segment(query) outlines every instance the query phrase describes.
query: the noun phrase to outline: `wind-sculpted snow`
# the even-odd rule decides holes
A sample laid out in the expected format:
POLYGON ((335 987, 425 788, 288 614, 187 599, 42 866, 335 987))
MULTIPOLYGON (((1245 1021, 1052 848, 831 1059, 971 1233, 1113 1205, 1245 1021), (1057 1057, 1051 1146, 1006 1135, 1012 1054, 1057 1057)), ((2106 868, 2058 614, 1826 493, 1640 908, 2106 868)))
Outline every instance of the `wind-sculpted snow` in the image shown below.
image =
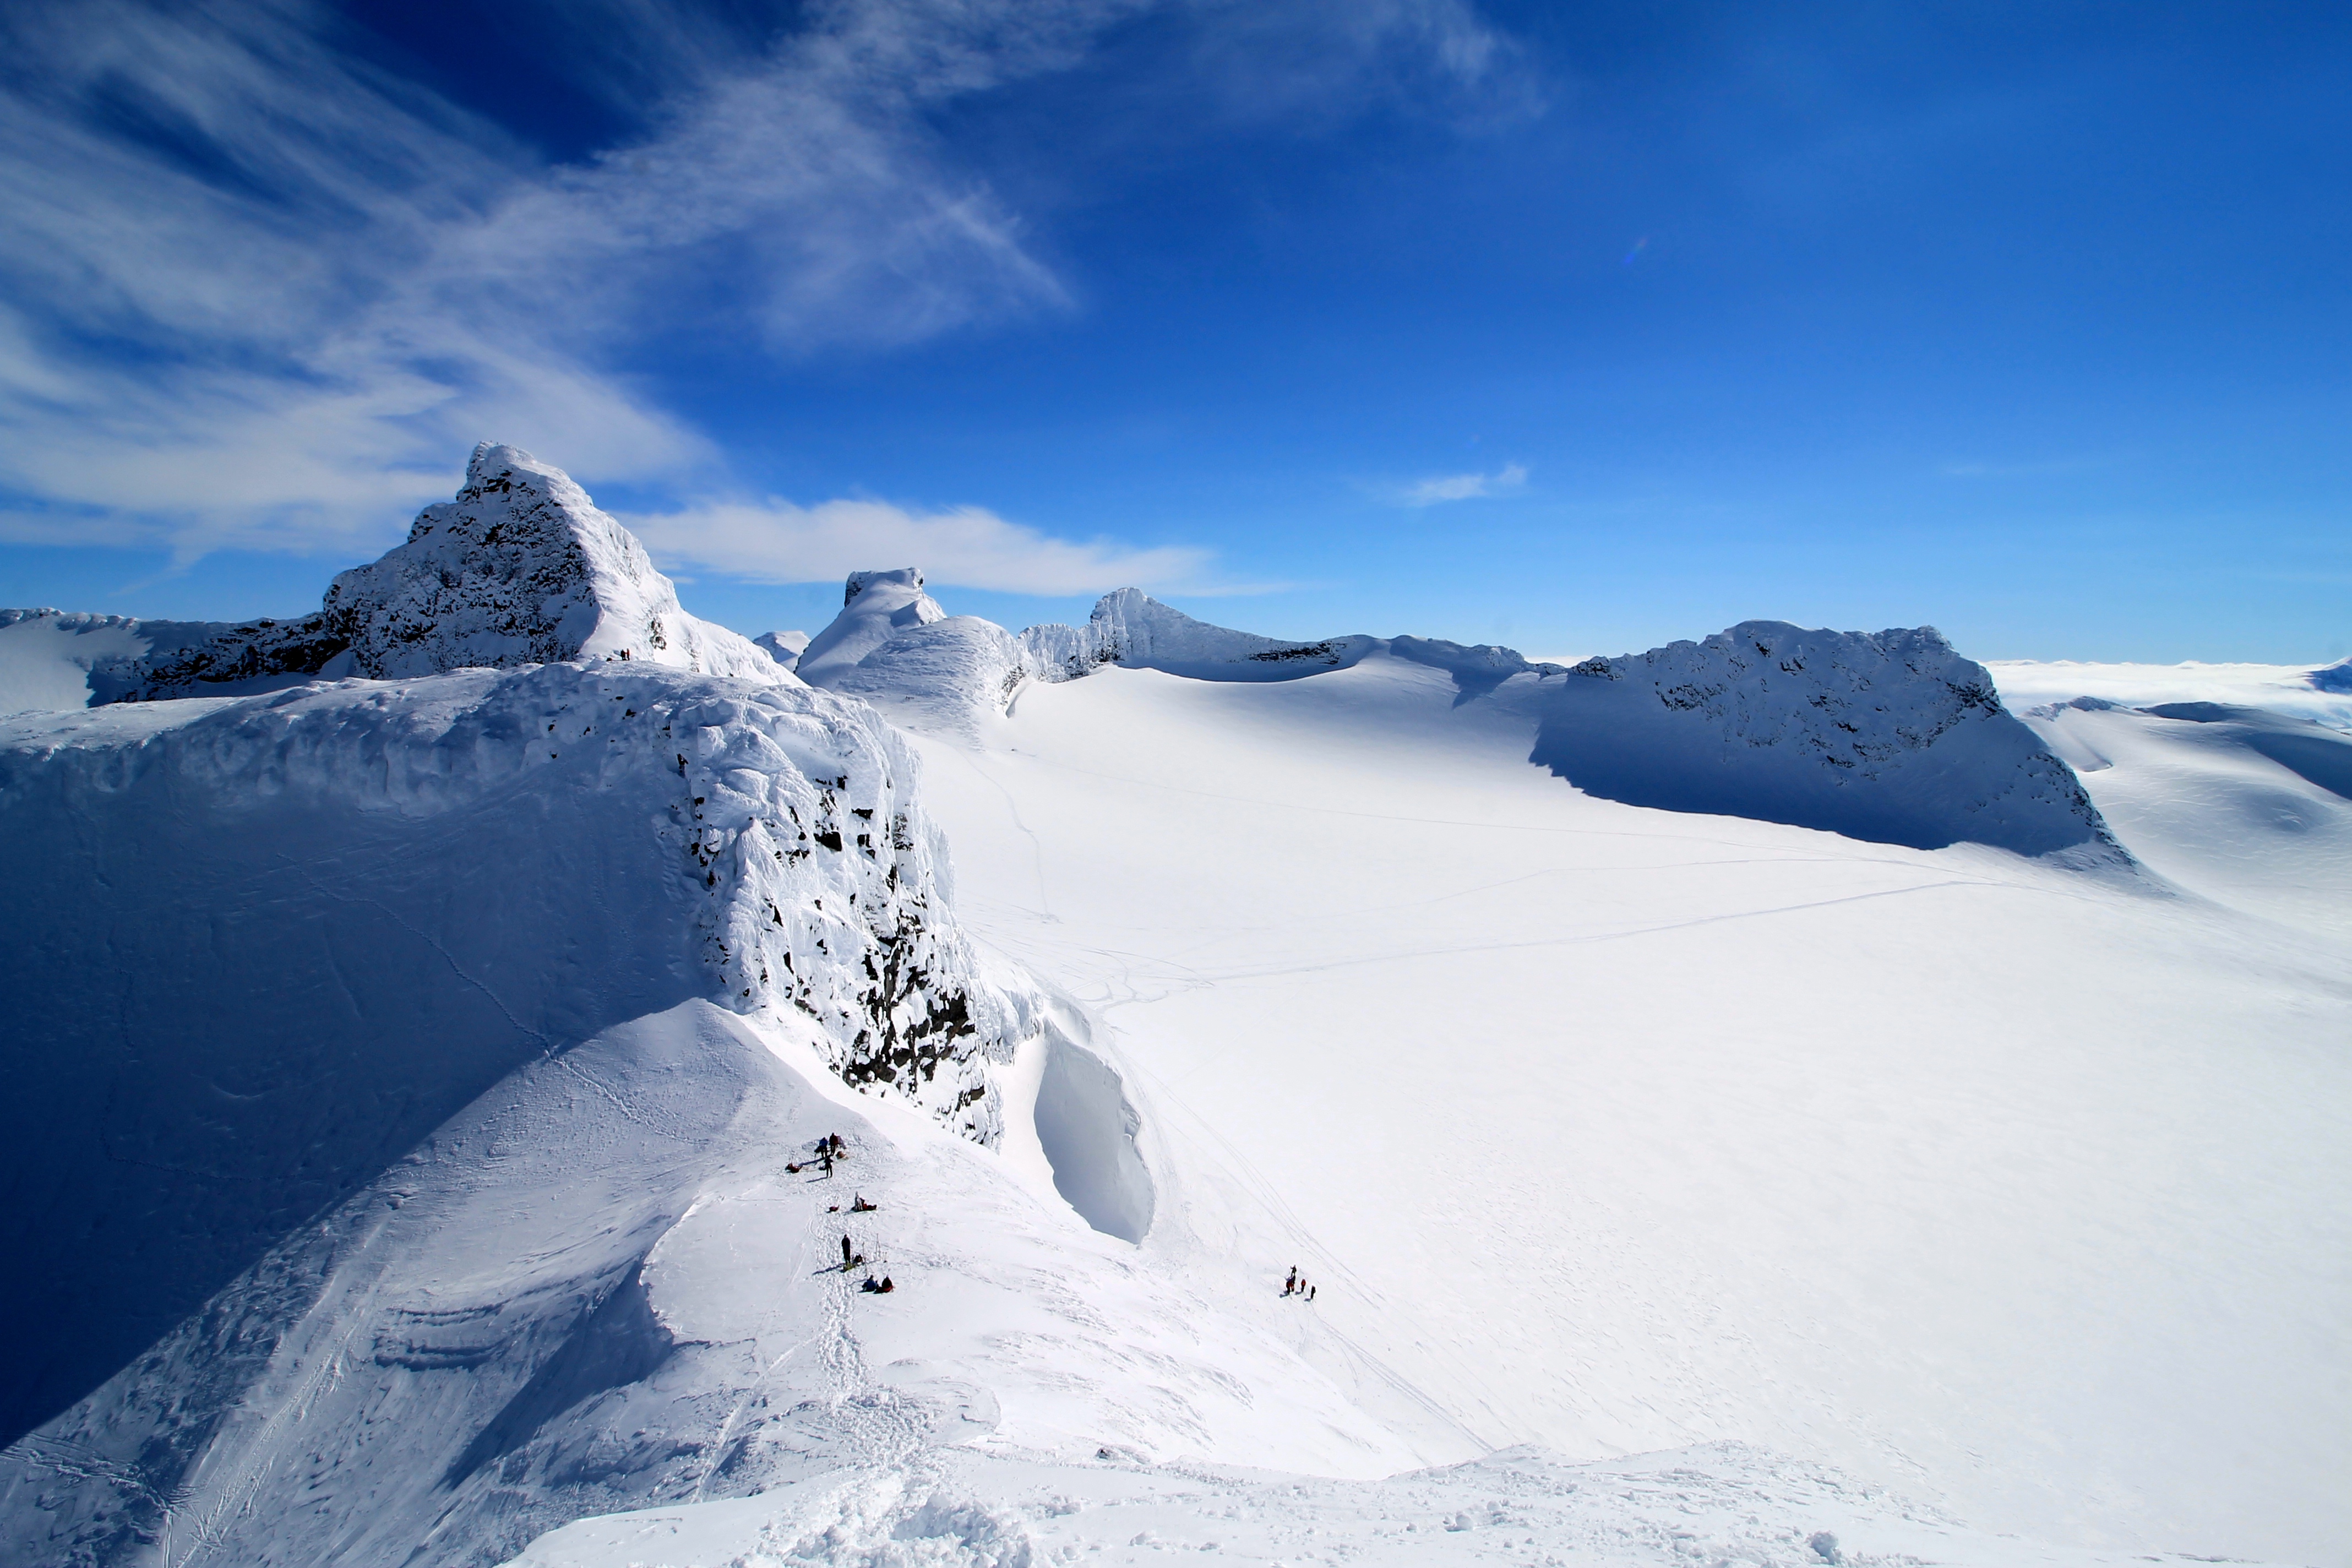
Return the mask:
POLYGON ((1785 623, 1752 620, 1699 642, 1679 642, 1642 655, 1587 660, 1548 698, 1532 759, 1591 795, 1632 805, 1786 823, 1924 849, 1971 841, 2034 856, 2084 847, 2113 852, 2106 828, 2070 769, 2004 709, 1984 668, 1958 655, 1932 627, 1867 634, 1801 629, 1785 623))
POLYGON ((0 953, 0 994, 9 997, 0 1173, 16 1285, 0 1305, 11 1357, 0 1402, 10 1436, 79 1396, 307 1215, 340 1198, 504 1073, 623 1020, 700 997, 800 1039, 848 1086, 908 1105, 972 1141, 994 1142, 1002 1115, 985 1069, 1035 1030, 1033 1002, 986 979, 948 910, 944 849, 913 795, 917 762, 871 708, 796 687, 763 688, 618 662, 303 688, 267 698, 128 705, 20 718, 0 727, 0 899, 22 915, 0 953))
POLYGON ((0 712, 174 697, 248 694, 321 677, 403 678, 452 670, 583 659, 633 661, 778 685, 791 682, 787 667, 745 637, 688 615, 637 540, 562 472, 510 446, 478 446, 457 499, 424 509, 404 542, 373 563, 337 575, 315 615, 234 624, 161 622, 39 612, 0 613, 0 712))
POLYGON ((920 570, 913 568, 852 573, 845 583, 843 609, 835 620, 804 645, 795 665, 796 672, 814 684, 825 685, 897 637, 942 620, 947 613, 924 592, 920 570))
POLYGON ((822 682, 837 691, 887 703, 895 716, 908 721, 966 730, 978 716, 1003 712, 1030 673, 1020 644, 1002 627, 979 616, 957 616, 930 622, 879 644, 856 665, 821 674, 822 682))

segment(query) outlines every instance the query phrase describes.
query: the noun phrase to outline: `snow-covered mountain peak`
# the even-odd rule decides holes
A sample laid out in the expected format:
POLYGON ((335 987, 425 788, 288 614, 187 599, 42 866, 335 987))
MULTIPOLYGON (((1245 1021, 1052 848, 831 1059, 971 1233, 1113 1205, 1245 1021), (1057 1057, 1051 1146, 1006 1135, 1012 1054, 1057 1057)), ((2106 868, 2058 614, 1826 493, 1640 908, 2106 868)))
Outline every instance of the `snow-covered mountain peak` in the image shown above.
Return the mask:
POLYGON ((407 677, 457 668, 599 658, 633 660, 774 683, 782 667, 745 637, 687 616, 669 580, 655 569, 641 543, 562 471, 514 447, 484 443, 471 456, 465 485, 452 501, 428 505, 415 520, 407 542, 374 563, 338 575, 322 606, 330 627, 350 642, 355 672, 380 678, 407 677))
POLYGON ((1638 655, 1587 659, 1549 700, 1532 758, 1591 794, 1634 805, 1759 818, 1928 849, 1967 840, 2032 854, 2113 844, 2103 821, 2070 770, 2004 708, 1985 668, 1958 655, 1933 626, 1842 633, 1757 619, 1696 642, 1681 641, 1638 655))
POLYGON ((472 453, 465 483, 452 500, 425 507, 404 542, 375 562, 338 574, 316 614, 235 624, 147 621, 43 612, 0 614, 0 712, 97 705, 125 700, 254 694, 322 677, 406 678, 467 668, 604 659, 656 665, 775 685, 794 683, 789 665, 736 633, 688 616, 638 541, 563 471, 510 446, 483 443, 472 453))

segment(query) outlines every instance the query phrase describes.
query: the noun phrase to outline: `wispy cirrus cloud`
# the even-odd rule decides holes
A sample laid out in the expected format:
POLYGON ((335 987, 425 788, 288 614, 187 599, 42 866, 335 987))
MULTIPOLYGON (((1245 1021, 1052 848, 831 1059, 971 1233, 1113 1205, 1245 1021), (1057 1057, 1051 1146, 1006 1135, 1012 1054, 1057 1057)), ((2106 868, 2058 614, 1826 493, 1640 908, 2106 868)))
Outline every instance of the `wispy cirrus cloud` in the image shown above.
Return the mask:
POLYGON ((761 502, 708 502, 671 512, 620 514, 660 561, 758 583, 828 582, 877 565, 919 564, 932 580, 971 587, 1044 595, 1097 594, 1123 585, 1202 593, 1210 555, 1204 551, 1174 547, 1138 549, 1106 540, 1077 542, 1055 537, 976 507, 918 512, 875 500, 832 500, 809 507, 772 499, 761 502))
MULTIPOLYGON (((35 0, 0 21, 0 539, 165 544, 184 557, 220 548, 347 551, 383 536, 419 501, 446 492, 477 438, 513 440, 603 481, 725 489, 725 454, 635 375, 678 332, 747 341, 784 357, 827 346, 882 352, 978 323, 1072 310, 1076 294, 1018 212, 935 129, 944 107, 1085 63, 1108 35, 1149 10, 1181 16, 1198 44, 1189 68, 1238 70, 1218 41, 1276 30, 1319 67, 1297 89, 1320 104, 1362 95, 1408 60, 1465 96, 1498 76, 1501 45, 1462 0, 1174 5, 1169 0, 832 0, 813 5, 588 0, 554 16, 574 88, 629 109, 626 132, 588 156, 554 163, 478 115, 352 53, 340 15, 310 0, 166 6, 131 0, 35 0)), ((1056 582, 1110 547, 1058 541, 998 520, 1056 582)), ((694 516, 730 515, 680 492, 694 516)))
POLYGON ((1392 493, 1396 503, 1410 507, 1423 507, 1468 500, 1499 498, 1524 490, 1529 471, 1524 465, 1510 463, 1491 473, 1479 471, 1427 477, 1395 488, 1392 493))

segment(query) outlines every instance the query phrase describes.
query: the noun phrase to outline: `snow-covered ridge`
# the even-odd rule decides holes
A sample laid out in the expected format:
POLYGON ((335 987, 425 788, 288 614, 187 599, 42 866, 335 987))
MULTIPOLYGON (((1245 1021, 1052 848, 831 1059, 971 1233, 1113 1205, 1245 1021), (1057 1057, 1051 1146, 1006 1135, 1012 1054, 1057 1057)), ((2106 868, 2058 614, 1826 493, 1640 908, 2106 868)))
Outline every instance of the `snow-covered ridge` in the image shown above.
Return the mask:
POLYGON ((589 797, 649 836, 687 901, 680 912, 700 995, 730 1010, 802 1024, 845 1082, 914 1100, 980 1142, 992 1142, 999 1126, 981 1058, 1003 1058, 1035 1027, 1018 1003, 979 979, 971 951, 945 913, 946 850, 913 796, 919 763, 871 708, 793 687, 739 688, 628 665, 562 665, 389 684, 343 682, 110 724, 95 716, 20 720, 0 738, 0 811, 66 809, 88 818, 127 812, 157 793, 256 821, 281 811, 390 812, 407 821, 547 795, 589 797))
POLYGON ((0 658, 0 711, 200 695, 237 695, 319 677, 403 678, 460 668, 587 659, 629 660, 777 685, 792 680, 786 667, 745 637, 688 615, 637 540, 563 472, 516 447, 483 443, 472 454, 465 484, 453 500, 425 507, 406 541, 373 563, 337 575, 313 616, 233 624, 154 622, 18 611, 0 622, 0 637, 27 618, 42 621, 43 643, 20 631, 25 660, 0 658), (72 673, 86 671, 77 694, 72 673))
POLYGON ((1197 679, 1225 680, 1285 680, 1350 667, 1381 651, 1450 671, 1465 696, 1481 695, 1515 673, 1558 670, 1559 667, 1530 663, 1513 649, 1402 636, 1384 638, 1355 634, 1302 642, 1280 640, 1199 621, 1129 586, 1102 597, 1082 628, 1054 624, 1034 626, 1021 634, 1020 644, 1036 678, 1049 681, 1079 678, 1106 664, 1153 668, 1197 679))
POLYGON ((115 705, 0 723, 0 900, 43 916, 0 950, 10 1094, 0 1114, 0 1183, 24 1197, 0 1221, 26 1282, 0 1300, 0 1335, 44 1349, 0 1380, 0 1441, 47 1419, 204 1302, 274 1238, 366 1181, 504 1074, 633 1018, 694 1001, 740 1015, 851 1087, 979 1144, 997 1142, 1004 1113, 991 1071, 1041 1027, 1036 996, 1017 975, 987 971, 950 912, 944 846, 915 799, 919 762, 869 707, 798 687, 755 687, 629 661, 326 684, 254 698, 115 705))
POLYGON ((1549 698, 1532 758, 1591 794, 1628 804, 1778 821, 1922 848, 1974 841, 2032 855, 2079 848, 2112 855, 2114 840, 2073 772, 2003 707, 1985 668, 1958 655, 1934 628, 1843 633, 1751 620, 1699 642, 1678 642, 1643 654, 1587 660, 1549 698))
POLYGON ((1299 643, 1202 623, 1130 587, 1103 596, 1084 626, 1041 624, 1016 635, 978 616, 950 616, 925 591, 919 569, 852 574, 840 616, 809 645, 794 668, 812 683, 887 702, 902 715, 967 731, 977 716, 1005 711, 1025 681, 1060 682, 1083 678, 1108 665, 1155 669, 1196 679, 1256 682, 1291 680, 1351 667, 1381 652, 1449 671, 1465 700, 1486 694, 1517 673, 1562 673, 1560 666, 1533 665, 1511 649, 1404 637, 1388 639, 1355 634, 1299 643))

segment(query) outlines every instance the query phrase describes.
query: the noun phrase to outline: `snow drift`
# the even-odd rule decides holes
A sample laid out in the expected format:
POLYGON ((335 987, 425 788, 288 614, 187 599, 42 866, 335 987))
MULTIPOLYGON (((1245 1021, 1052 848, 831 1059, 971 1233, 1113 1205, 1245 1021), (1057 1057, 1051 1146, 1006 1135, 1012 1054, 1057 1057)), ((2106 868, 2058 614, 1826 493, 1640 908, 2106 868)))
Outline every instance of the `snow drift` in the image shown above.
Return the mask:
POLYGON ((993 1142, 1002 1113, 982 1063, 1006 1060, 1036 1026, 1028 993, 988 979, 948 910, 944 847, 913 795, 918 763, 870 708, 803 689, 724 682, 633 661, 323 686, 242 700, 149 703, 19 719, 0 729, 0 900, 41 915, 0 946, 0 993, 10 997, 0 1142, 6 1244, 21 1281, 0 1303, 0 1331, 13 1347, 0 1411, 11 1438, 78 1398, 321 1206, 341 1201, 501 1076, 627 1020, 699 998, 800 1040, 846 1085, 911 1105, 973 1141, 993 1142))
POLYGON ((1748 621, 1699 642, 1678 642, 1641 655, 1586 660, 1549 696, 1531 759, 1595 796, 1639 805, 1780 822, 1923 849, 1972 841, 2030 855, 2113 846, 2102 819, 2069 768, 2003 708, 1986 669, 1956 653, 1933 627, 1857 634, 1802 629, 1781 622, 1748 621))
POLYGON ((515 447, 485 443, 476 448, 457 497, 420 512, 406 542, 373 563, 337 575, 314 616, 234 624, 162 622, 18 611, 0 620, 0 712, 172 697, 247 694, 323 676, 410 677, 460 668, 587 659, 635 661, 778 685, 791 677, 769 652, 733 632, 688 616, 638 542, 565 474, 515 447))

